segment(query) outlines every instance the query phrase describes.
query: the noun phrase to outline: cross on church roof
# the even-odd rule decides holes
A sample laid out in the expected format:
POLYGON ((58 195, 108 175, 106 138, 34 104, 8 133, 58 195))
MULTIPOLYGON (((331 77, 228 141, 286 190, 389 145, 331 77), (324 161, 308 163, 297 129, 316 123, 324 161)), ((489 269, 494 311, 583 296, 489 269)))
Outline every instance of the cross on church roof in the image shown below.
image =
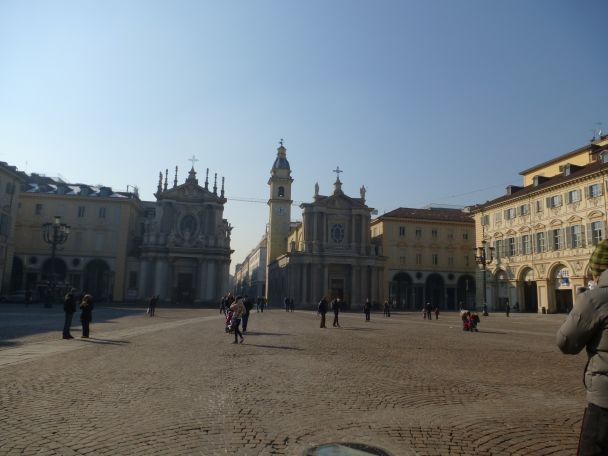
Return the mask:
POLYGON ((283 146, 284 139, 282 138, 281 137, 279 143, 282 148, 283 146))
POLYGON ((343 172, 343 170, 340 170, 339 166, 337 166, 337 168, 331 172, 335 172, 337 174, 337 178, 339 178, 339 174, 343 172))
POLYGON ((192 168, 194 168, 195 162, 199 161, 195 156, 194 154, 190 159, 187 160, 192 162, 192 168))

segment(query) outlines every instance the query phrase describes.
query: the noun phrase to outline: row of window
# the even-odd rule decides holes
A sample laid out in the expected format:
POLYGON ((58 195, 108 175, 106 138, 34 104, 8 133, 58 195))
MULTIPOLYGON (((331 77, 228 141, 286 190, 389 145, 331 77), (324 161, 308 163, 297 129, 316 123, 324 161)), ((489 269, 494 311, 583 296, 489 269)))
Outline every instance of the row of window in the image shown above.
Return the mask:
POLYGON ((532 234, 528 234, 517 237, 512 237, 494 242, 495 256, 499 259, 506 256, 510 257, 520 255, 525 255, 536 253, 575 248, 581 248, 590 245, 596 245, 605 238, 605 225, 603 221, 597 221, 586 225, 574 225, 569 227, 553 229, 532 234))
MULTIPOLYGON (((406 237, 406 226, 399 226, 399 237, 406 237)), ((421 228, 415 228, 415 236, 417 239, 421 239, 423 235, 423 232, 421 228)), ((439 231, 436 229, 431 229, 431 239, 439 239, 439 231)), ((454 240, 454 234, 451 230, 447 234, 447 240, 454 240)), ((469 236, 468 231, 461 234, 463 240, 468 240, 469 236)))
MULTIPOLYGON (((564 204, 573 204, 582 200, 582 193, 580 189, 575 189, 562 194, 557 194, 550 197, 546 197, 544 202, 542 199, 534 201, 534 208, 536 214, 544 211, 544 207, 551 208, 560 207, 564 204)), ((527 216, 530 212, 530 204, 526 203, 494 213, 494 223, 499 223, 503 220, 512 220, 519 216, 527 216)), ((597 198, 603 195, 603 186, 599 182, 585 187, 585 198, 590 199, 597 198)), ((484 215, 481 220, 481 224, 486 226, 490 224, 490 215, 484 215)))
MULTIPOLYGON (((4 188, 5 188, 5 193, 11 195, 9 194, 13 194, 15 191, 15 184, 16 183, 8 181, 10 182, 7 182, 4 188)), ((0 183, 0 185, 0 190, 2 187, 0 183)))
MULTIPOLYGON (((439 254, 433 253, 431 256, 431 263, 434 265, 440 265, 440 258, 439 254)), ((415 253, 415 265, 422 265, 423 261, 423 257, 422 253, 415 253)), ((450 255, 447 258, 447 266, 454 266, 454 256, 450 255)), ((400 264, 406 264, 406 256, 402 254, 399 258, 400 264)), ((464 259, 465 266, 469 266, 469 257, 467 254, 464 259)))
MULTIPOLYGON (((77 206, 77 217, 82 218, 86 216, 86 206, 77 206)), ((35 205, 35 209, 34 213, 38 216, 43 215, 44 205, 39 203, 35 205)), ((98 207, 98 218, 106 218, 106 207, 98 207)))

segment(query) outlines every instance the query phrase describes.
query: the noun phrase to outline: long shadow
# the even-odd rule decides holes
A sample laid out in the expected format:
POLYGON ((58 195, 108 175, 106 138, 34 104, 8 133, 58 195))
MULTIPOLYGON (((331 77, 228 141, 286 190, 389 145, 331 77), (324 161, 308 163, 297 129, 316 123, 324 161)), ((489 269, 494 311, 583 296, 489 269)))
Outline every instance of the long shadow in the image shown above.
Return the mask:
POLYGON ((249 346, 252 347, 267 348, 285 350, 304 351, 304 349, 296 347, 282 346, 277 346, 261 344, 250 344, 245 342, 243 345, 249 346))
MULTIPOLYGON (((55 332, 61 333, 64 321, 63 304, 54 304, 52 308, 45 308, 38 303, 29 306, 1 303, 0 308, 0 341, 8 341, 32 335, 55 332)), ((93 323, 116 323, 114 320, 129 316, 144 315, 145 309, 134 306, 127 308, 98 304, 93 311, 93 323)), ((81 312, 77 311, 73 318, 72 328, 76 330, 80 325, 79 316, 81 312)))
POLYGON ((482 330, 477 331, 480 333, 493 334, 498 334, 503 335, 507 334, 506 332, 494 331, 482 330))
POLYGON ((283 333, 262 332, 252 331, 246 331, 248 332, 244 333, 245 335, 256 336, 291 336, 291 334, 283 333))
POLYGON ((5 347, 13 347, 18 346, 23 344, 21 343, 16 341, 8 340, 0 340, 0 348, 5 347))
POLYGON ((362 328, 354 327, 343 327, 340 329, 348 331, 377 331, 380 330, 376 328, 360 327, 362 328))
POLYGON ((131 343, 129 341, 115 340, 102 339, 92 338, 81 338, 80 341, 88 343, 91 343, 107 345, 123 345, 131 343))

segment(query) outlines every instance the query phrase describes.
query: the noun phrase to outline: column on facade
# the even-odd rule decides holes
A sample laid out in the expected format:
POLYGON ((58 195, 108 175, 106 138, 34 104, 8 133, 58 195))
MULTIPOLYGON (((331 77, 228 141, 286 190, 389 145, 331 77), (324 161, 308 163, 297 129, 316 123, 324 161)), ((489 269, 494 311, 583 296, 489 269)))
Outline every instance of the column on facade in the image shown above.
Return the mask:
POLYGON ((357 241, 355 237, 356 233, 356 217, 352 212, 351 214, 351 220, 350 225, 351 223, 350 235, 350 239, 351 249, 355 252, 357 251, 356 247, 357 245, 357 241))
POLYGON ((212 300, 215 293, 215 289, 216 267, 216 262, 211 260, 207 260, 207 276, 206 283, 207 285, 205 291, 205 300, 212 300))
MULTIPOLYGON (((222 295, 228 291, 229 285, 229 269, 230 265, 229 261, 225 261, 223 264, 223 268, 222 283, 220 292, 221 294, 222 295)), ((261 290, 259 292, 261 295, 261 290)))
POLYGON ((199 277, 198 282, 199 282, 198 286, 200 290, 198 296, 199 300, 203 301, 207 299, 207 290, 208 286, 207 279, 207 268, 208 262, 206 259, 202 259, 199 264, 199 277))
POLYGON ((308 300, 306 295, 308 288, 308 264, 303 264, 301 270, 302 271, 301 276, 300 299, 301 305, 308 306, 308 300))
POLYGON ((330 292, 329 287, 328 266, 324 263, 322 266, 322 276, 321 281, 323 288, 322 294, 323 293, 328 293, 330 292))
POLYGON ((149 278, 150 260, 147 258, 143 258, 140 263, 138 294, 139 299, 146 299, 149 297, 148 294, 147 286, 149 282, 149 278))
POLYGON ((351 308, 362 306, 362 302, 360 294, 360 290, 361 280, 360 281, 361 268, 359 265, 353 266, 351 265, 351 308))
POLYGON ((378 290, 378 268, 376 267, 371 267, 371 288, 372 300, 378 302, 380 301, 378 290))
POLYGON ((364 265, 361 269, 361 291, 362 299, 363 303, 368 297, 372 302, 372 296, 370 296, 369 287, 369 267, 364 265))
POLYGON ((167 279, 167 260, 165 259, 157 258, 156 260, 154 276, 154 294, 160 296, 161 300, 167 299, 166 293, 167 279))

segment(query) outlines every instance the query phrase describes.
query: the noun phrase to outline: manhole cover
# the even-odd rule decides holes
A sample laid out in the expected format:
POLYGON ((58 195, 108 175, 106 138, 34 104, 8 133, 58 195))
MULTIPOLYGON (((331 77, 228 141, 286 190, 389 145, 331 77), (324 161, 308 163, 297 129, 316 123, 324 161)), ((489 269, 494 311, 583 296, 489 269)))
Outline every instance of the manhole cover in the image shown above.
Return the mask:
POLYGON ((304 453, 304 456, 391 456, 391 454, 380 448, 364 444, 356 443, 332 443, 320 445, 309 449, 304 453))

